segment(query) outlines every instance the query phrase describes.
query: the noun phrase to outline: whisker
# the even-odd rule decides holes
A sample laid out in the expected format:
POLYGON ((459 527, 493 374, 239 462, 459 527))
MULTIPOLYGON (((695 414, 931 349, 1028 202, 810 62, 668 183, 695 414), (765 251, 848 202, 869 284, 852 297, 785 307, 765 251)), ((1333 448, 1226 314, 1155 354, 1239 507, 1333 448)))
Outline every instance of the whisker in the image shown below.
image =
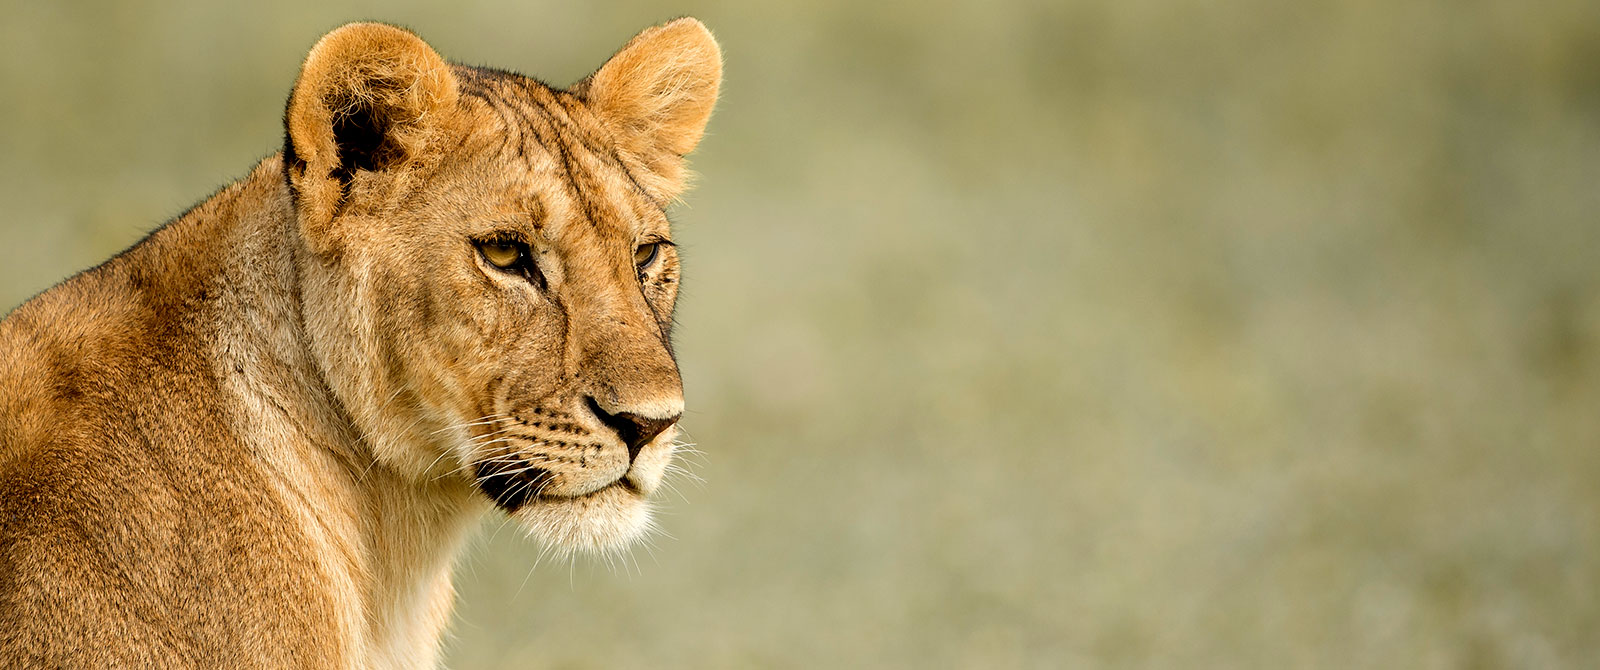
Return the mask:
POLYGON ((433 431, 428 434, 430 437, 447 431, 481 425, 492 424, 503 419, 512 418, 508 415, 504 414, 491 414, 468 422, 452 425, 433 431))

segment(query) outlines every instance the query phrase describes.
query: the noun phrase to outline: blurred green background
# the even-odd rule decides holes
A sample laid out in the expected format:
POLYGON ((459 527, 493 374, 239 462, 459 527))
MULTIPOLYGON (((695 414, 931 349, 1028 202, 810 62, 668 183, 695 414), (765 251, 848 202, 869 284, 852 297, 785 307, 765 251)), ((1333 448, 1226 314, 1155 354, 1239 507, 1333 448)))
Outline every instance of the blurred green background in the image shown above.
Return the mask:
POLYGON ((665 497, 664 536, 616 566, 594 559, 533 565, 540 548, 495 519, 459 571, 460 606, 448 657, 451 667, 663 668, 1590 667, 1600 655, 1600 27, 1600 3, 1116 0, 975 3, 745 2, 28 3, 6 0, 0 21, 0 310, 107 256, 251 166, 280 143, 280 111, 301 57, 322 32, 350 19, 376 18, 411 26, 451 60, 513 68, 561 84, 584 76, 639 28, 684 13, 704 19, 726 49, 725 94, 694 163, 701 185, 675 213, 688 271, 678 330, 699 477, 665 497))

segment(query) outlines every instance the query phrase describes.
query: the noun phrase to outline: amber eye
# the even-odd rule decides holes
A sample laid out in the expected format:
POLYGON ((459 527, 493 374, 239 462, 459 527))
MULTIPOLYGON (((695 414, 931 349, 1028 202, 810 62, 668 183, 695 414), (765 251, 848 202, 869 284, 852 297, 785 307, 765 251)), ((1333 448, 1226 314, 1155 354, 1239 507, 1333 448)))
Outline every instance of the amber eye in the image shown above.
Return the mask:
POLYGON ((650 266, 658 255, 660 243, 648 243, 637 247, 634 254, 634 261, 638 269, 642 270, 650 266))
POLYGON ((509 269, 516 265, 523 255, 520 245, 506 242, 481 242, 478 246, 485 259, 495 266, 502 269, 509 269))
POLYGON ((546 286, 544 278, 528 246, 524 243, 513 240, 492 238, 488 240, 477 240, 474 244, 484 259, 498 269, 514 275, 520 275, 542 290, 546 286))

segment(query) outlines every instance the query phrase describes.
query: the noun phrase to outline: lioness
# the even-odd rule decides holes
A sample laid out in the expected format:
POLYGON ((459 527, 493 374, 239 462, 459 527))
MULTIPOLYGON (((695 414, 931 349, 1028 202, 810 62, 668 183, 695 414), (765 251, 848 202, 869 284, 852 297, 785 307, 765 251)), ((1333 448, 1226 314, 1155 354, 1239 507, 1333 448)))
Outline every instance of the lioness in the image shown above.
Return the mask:
POLYGON ((0 322, 0 667, 267 667, 384 668, 433 666, 450 612, 452 561, 482 514, 497 506, 546 541, 567 548, 615 549, 648 525, 648 503, 673 455, 675 425, 684 407, 669 335, 680 272, 664 208, 685 190, 684 158, 701 138, 721 80, 720 49, 700 22, 684 18, 642 31, 591 76, 563 91, 510 72, 449 64, 410 31, 375 23, 344 25, 311 49, 287 103, 283 151, 118 256, 32 299, 0 322))

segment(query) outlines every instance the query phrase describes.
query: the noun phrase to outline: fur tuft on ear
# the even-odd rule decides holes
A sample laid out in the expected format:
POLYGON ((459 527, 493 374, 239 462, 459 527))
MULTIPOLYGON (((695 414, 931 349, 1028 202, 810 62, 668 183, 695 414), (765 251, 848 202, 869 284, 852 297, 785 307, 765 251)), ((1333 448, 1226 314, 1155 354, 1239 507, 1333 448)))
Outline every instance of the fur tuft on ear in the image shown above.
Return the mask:
POLYGON ((650 185, 667 199, 675 198, 686 188, 683 156, 692 151, 701 139, 718 95, 722 69, 720 48, 707 28, 695 19, 686 17, 644 30, 632 39, 593 75, 572 87, 613 131, 620 149, 642 162, 650 172, 650 185))
POLYGON ((377 23, 352 23, 329 32, 310 50, 291 94, 285 115, 285 170, 290 187, 294 191, 304 234, 318 251, 328 250, 329 224, 343 208, 359 172, 397 171, 418 157, 439 125, 439 116, 454 107, 458 93, 455 78, 441 57, 417 36, 401 28, 377 23))

